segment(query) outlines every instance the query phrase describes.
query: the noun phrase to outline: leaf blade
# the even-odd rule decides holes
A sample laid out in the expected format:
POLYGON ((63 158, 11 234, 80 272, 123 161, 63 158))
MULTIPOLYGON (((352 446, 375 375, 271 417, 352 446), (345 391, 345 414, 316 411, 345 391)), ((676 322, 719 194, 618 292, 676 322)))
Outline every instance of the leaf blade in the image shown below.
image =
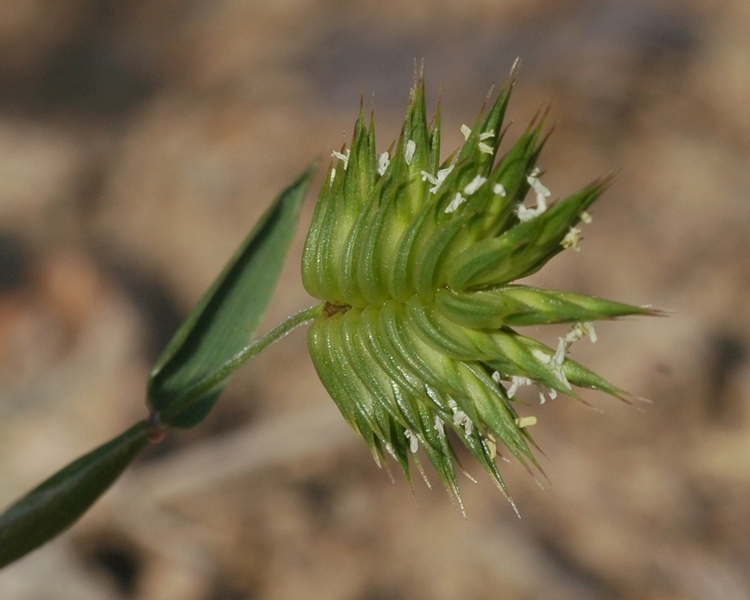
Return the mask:
POLYGON ((261 218, 208 290, 203 296, 165 349, 151 372, 148 389, 148 403, 151 409, 158 414, 164 425, 189 429, 202 421, 213 406, 227 381, 230 374, 209 391, 201 390, 199 386, 249 343, 268 305, 295 232, 302 201, 314 170, 312 165, 280 194, 261 218))
POLYGON ((0 569, 13 562, 55 537, 75 522, 112 484, 148 443, 146 422, 142 421, 120 435, 71 463, 46 480, 10 506, 0 517, 0 569))

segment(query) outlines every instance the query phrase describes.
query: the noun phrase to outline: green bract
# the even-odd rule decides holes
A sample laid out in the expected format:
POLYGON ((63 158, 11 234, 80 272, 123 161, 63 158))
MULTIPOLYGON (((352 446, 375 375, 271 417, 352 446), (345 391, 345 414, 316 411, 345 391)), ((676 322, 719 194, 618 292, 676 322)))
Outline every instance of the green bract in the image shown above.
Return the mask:
POLYGON ((586 211, 610 182, 606 177, 547 207, 548 190, 541 184, 536 161, 545 142, 543 115, 532 123, 501 159, 495 158, 503 135, 502 124, 514 79, 512 75, 488 110, 483 110, 472 128, 461 127, 467 141, 444 161, 440 160, 440 112, 427 124, 422 78, 414 86, 401 135, 389 153, 376 154, 373 121, 367 125, 361 108, 350 149, 334 152, 337 161, 322 187, 304 251, 302 271, 305 288, 325 305, 309 331, 309 348, 317 373, 351 427, 365 439, 379 465, 388 451, 409 477, 410 454, 418 467, 417 450, 422 447, 454 501, 460 506, 451 439, 460 439, 507 496, 507 490, 495 463, 500 444, 524 464, 535 463, 527 428, 534 418, 519 419, 512 400, 518 385, 534 383, 551 395, 576 396, 572 386, 596 389, 622 398, 624 393, 566 356, 569 345, 589 333, 595 340, 590 321, 622 316, 654 314, 652 310, 576 294, 543 290, 510 282, 533 273, 564 248, 578 248, 580 231, 575 225, 591 220, 586 211), (516 332, 511 327, 573 322, 572 329, 554 349, 516 332), (533 209, 522 203, 529 190, 537 197, 533 209))

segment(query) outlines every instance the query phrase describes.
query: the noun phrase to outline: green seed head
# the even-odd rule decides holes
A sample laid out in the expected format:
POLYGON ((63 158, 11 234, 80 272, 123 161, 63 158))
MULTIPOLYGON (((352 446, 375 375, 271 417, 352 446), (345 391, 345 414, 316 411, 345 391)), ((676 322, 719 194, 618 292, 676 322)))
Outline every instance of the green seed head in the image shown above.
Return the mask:
POLYGON ((542 399, 562 394, 576 398, 573 386, 596 389, 621 398, 625 393, 565 356, 571 343, 588 334, 595 342, 592 320, 654 313, 648 309, 571 293, 544 290, 511 282, 533 273, 565 248, 579 249, 580 223, 590 222, 586 211, 610 182, 605 177, 563 200, 548 204, 549 190, 541 183, 536 161, 546 140, 543 115, 535 119, 500 159, 497 151, 504 133, 502 122, 513 84, 513 73, 488 110, 484 108, 472 127, 461 127, 466 142, 446 159, 440 160, 440 111, 427 123, 422 77, 415 84, 400 137, 387 153, 376 154, 373 120, 367 126, 361 109, 350 148, 333 153, 336 161, 322 187, 303 254, 303 281, 308 292, 325 303, 325 309, 309 330, 309 348, 317 373, 351 427, 366 441, 379 465, 389 453, 409 477, 411 459, 421 472, 417 451, 423 449, 455 503, 461 503, 454 467, 454 441, 462 442, 507 496, 507 490, 494 460, 506 450, 525 465, 536 464, 527 427, 537 421, 532 417, 518 418, 513 399, 519 385, 537 384, 542 399), (572 323, 573 327, 554 349, 514 331, 514 326, 572 323))

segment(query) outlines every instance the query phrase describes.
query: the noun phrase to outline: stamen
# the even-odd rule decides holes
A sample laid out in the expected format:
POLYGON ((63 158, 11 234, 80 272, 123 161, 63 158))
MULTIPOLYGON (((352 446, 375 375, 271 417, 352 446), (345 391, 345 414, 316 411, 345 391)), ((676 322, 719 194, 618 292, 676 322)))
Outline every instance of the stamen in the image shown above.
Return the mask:
POLYGON ((455 197, 449 204, 446 208, 444 212, 449 213, 455 212, 460 205, 466 202, 466 198, 461 195, 460 193, 456 193, 455 197))
POLYGON ((532 354, 537 360, 543 364, 548 365, 551 361, 551 356, 544 351, 537 349, 532 350, 532 354))
POLYGON ((484 440, 485 445, 488 449, 491 460, 495 460, 498 454, 497 451, 497 447, 496 440, 493 434, 488 433, 484 440))
POLYGON ((416 142, 413 140, 409 140, 406 144, 404 158, 407 165, 410 165, 416 149, 416 142))
POLYGON ((519 387, 526 385, 532 385, 533 382, 530 378, 518 376, 511 376, 511 384, 506 393, 510 399, 515 395, 519 387))
POLYGON ((473 423, 465 413, 460 410, 456 410, 453 416, 454 426, 459 427, 463 426, 466 436, 470 436, 473 430, 473 423))
POLYGON ((517 208, 516 213, 519 219, 522 223, 527 221, 543 213, 545 211, 538 208, 532 209, 528 208, 521 203, 517 208))
MULTIPOLYGON (((596 333, 591 323, 586 322, 584 323, 576 323, 566 335, 564 338, 558 338, 558 345, 553 355, 550 355, 540 349, 535 349, 531 351, 533 356, 541 363, 549 367, 551 371, 563 385, 566 389, 571 390, 572 388, 566 377, 564 370, 565 357, 571 345, 584 337, 589 336, 593 344, 598 339, 596 333)), ((546 399, 541 384, 537 383, 539 394, 540 402, 544 403, 546 399)), ((557 391, 554 389, 548 389, 549 398, 553 400, 557 397, 557 391)), ((508 391, 509 398, 512 396, 511 392, 515 393, 517 386, 511 385, 508 391)), ((513 384, 515 384, 515 378, 512 378, 513 384)))
POLYGON ((565 358, 565 353, 567 350, 567 345, 564 340, 560 337, 560 343, 555 353, 551 356, 539 349, 535 349, 531 351, 532 355, 541 363, 548 366, 552 372, 563 385, 566 389, 571 390, 572 388, 565 375, 563 365, 565 358))
POLYGON ((423 182, 425 181, 429 181, 434 186, 438 186, 439 184, 438 180, 436 177, 425 171, 421 171, 421 177, 423 182))
POLYGON ((489 154, 493 154, 495 152, 494 151, 493 147, 484 142, 479 142, 478 147, 479 151, 483 153, 489 154))
POLYGON ((568 346, 572 345, 575 342, 587 336, 590 338, 591 343, 596 343, 598 337, 592 323, 588 322, 583 322, 579 323, 576 323, 566 335, 565 339, 568 346))
POLYGON ((378 159, 378 163, 377 170, 378 174, 382 176, 385 172, 390 162, 389 153, 386 151, 379 155, 378 159))
POLYGON ((414 433, 407 429, 404 431, 405 437, 409 440, 410 448, 411 453, 417 453, 418 449, 418 439, 414 433))
POLYGON ((444 424, 443 420, 438 416, 436 416, 435 419, 434 428, 438 435, 441 439, 445 437, 444 424))
POLYGON ((437 180, 433 187, 429 191, 434 194, 436 193, 442 184, 454 168, 454 165, 450 165, 452 166, 439 170, 436 175, 437 180))
POLYGON ((470 183, 465 186, 464 190, 464 194, 471 195, 477 191, 487 180, 486 178, 479 175, 477 175, 470 183))
POLYGON ((544 404, 546 401, 546 397, 544 394, 544 389, 541 385, 537 383, 536 385, 539 397, 540 403, 540 404, 544 404))
POLYGON ((453 423, 455 427, 459 427, 463 426, 465 433, 467 437, 471 435, 473 431, 473 423, 467 415, 463 411, 458 409, 457 403, 452 399, 447 402, 449 407, 453 412, 453 423))
POLYGON ((462 124, 460 130, 466 141, 469 138, 472 132, 471 128, 464 124, 462 124))
POLYGON ((537 201, 540 202, 540 197, 545 199, 551 195, 550 191, 540 182, 539 177, 543 171, 539 167, 535 167, 527 177, 527 181, 534 191, 537 196, 537 201))
POLYGON ((561 242, 561 246, 566 249, 571 248, 576 252, 580 251, 581 229, 574 227, 570 227, 569 230, 561 242))
POLYGON ((504 197, 508 194, 507 193, 503 185, 499 183, 498 183, 494 185, 493 189, 493 193, 500 196, 504 197))
POLYGON ((537 423, 537 418, 533 416, 529 416, 525 417, 520 417, 515 420, 516 425, 520 428, 524 428, 532 426, 537 423))
POLYGON ((562 365, 565 359, 565 355, 569 347, 572 342, 568 343, 567 338, 558 338, 558 346, 554 354, 549 362, 554 365, 558 366, 562 365))
POLYGON ((520 203, 517 210, 517 216, 521 222, 527 221, 545 212, 547 208, 546 198, 550 196, 550 191, 539 181, 539 177, 542 173, 541 168, 535 167, 527 177, 527 181, 534 191, 536 195, 537 206, 532 209, 526 207, 520 203))
POLYGON ((491 139, 495 137, 495 133, 491 131, 487 131, 479 135, 479 140, 483 141, 486 140, 491 139))
POLYGON ((566 335, 565 340, 569 346, 586 336, 586 332, 582 327, 582 323, 576 323, 566 335))
POLYGON ((345 154, 337 151, 332 152, 331 156, 340 160, 343 164, 345 171, 348 166, 348 162, 350 154, 350 149, 346 149, 345 154))

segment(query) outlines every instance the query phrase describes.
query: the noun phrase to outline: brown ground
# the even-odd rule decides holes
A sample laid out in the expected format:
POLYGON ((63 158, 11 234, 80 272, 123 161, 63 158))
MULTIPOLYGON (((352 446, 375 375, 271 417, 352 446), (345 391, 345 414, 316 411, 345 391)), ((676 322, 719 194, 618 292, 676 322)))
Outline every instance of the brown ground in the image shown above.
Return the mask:
MULTIPOLYGON (((152 451, 68 534, 0 574, 0 598, 15 600, 79 599, 208 600, 566 599, 737 600, 750 598, 750 195, 750 4, 746 1, 415 0, 362 3, 342 0, 182 1, 2 0, 0 15, 0 505, 6 504, 52 471, 144 416, 143 388, 150 362, 272 198, 314 157, 325 156, 351 133, 361 91, 374 92, 382 149, 397 134, 416 60, 424 58, 432 107, 442 85, 446 148, 460 142, 459 125, 472 120, 488 88, 503 79, 516 55, 524 62, 510 114, 520 128, 547 98, 559 123, 542 161, 552 194, 565 194, 607 170, 622 168, 618 183, 596 207, 581 253, 565 253, 534 279, 538 284, 673 309, 672 317, 601 325, 598 345, 577 344, 575 356, 617 384, 655 401, 641 413, 597 394, 586 395, 604 415, 563 399, 533 408, 549 483, 544 493, 519 466, 504 466, 521 520, 485 478, 463 484, 468 526, 442 491, 417 483, 414 495, 398 473, 394 483, 372 464, 366 447, 349 432, 313 372, 300 331, 242 370, 207 423, 190 433, 172 435, 152 451)), ((309 304, 298 275, 299 255, 313 204, 311 192, 295 246, 265 325, 309 304)))

